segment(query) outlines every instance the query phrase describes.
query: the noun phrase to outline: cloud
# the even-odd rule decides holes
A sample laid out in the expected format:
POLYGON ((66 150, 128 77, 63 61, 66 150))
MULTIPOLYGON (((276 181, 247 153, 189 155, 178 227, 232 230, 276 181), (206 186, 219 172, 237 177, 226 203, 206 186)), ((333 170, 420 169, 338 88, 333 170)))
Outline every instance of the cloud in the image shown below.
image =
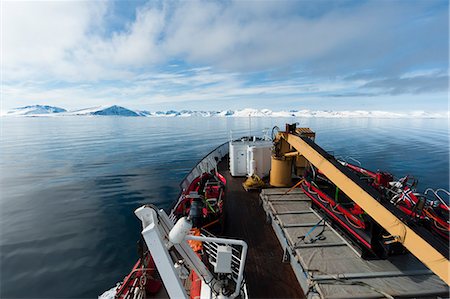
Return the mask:
POLYGON ((324 9, 312 17, 303 12, 312 4, 304 1, 297 3, 284 1, 282 6, 277 2, 264 1, 261 6, 248 3, 237 2, 217 3, 184 2, 177 7, 167 22, 163 46, 171 56, 180 57, 191 63, 204 63, 226 69, 243 72, 285 68, 300 69, 315 75, 334 76, 364 69, 371 69, 379 75, 396 75, 410 70, 415 67, 427 67, 434 64, 448 64, 448 19, 447 8, 424 2, 366 2, 360 5, 337 7, 333 9, 324 9))
POLYGON ((448 91, 446 72, 448 68, 448 3, 444 1, 411 1, 407 2, 375 1, 323 1, 319 2, 273 1, 189 1, 133 2, 134 8, 120 9, 129 3, 97 1, 22 2, 4 1, 2 16, 3 35, 2 40, 4 100, 10 102, 24 102, 35 97, 57 101, 57 97, 87 102, 134 101, 135 105, 189 101, 226 101, 232 99, 282 98, 317 97, 347 97, 407 94, 440 93, 448 91))
MULTIPOLYGON (((396 18, 405 19, 400 10, 406 8, 372 4, 329 11, 315 18, 308 18, 297 13, 304 9, 303 5, 293 2, 283 6, 276 2, 265 2, 263 8, 255 9, 256 5, 243 5, 239 2, 229 4, 186 2, 177 8, 168 25, 164 45, 172 55, 181 56, 193 63, 208 63, 228 69, 243 71, 255 71, 296 66, 312 71, 316 64, 322 59, 337 59, 335 53, 341 51, 340 58, 351 58, 343 49, 352 52, 352 44, 359 43, 361 53, 367 52, 367 41, 379 38, 374 34, 380 31, 389 33, 388 26, 400 21, 396 18)), ((353 60, 349 59, 345 63, 350 66, 353 60)), ((336 60, 332 65, 339 65, 336 60)))
POLYGON ((2 45, 3 71, 6 80, 11 79, 19 80, 46 75, 62 76, 63 81, 72 75, 76 66, 71 54, 79 45, 84 43, 91 30, 98 26, 106 7, 101 1, 94 4, 87 1, 77 2, 64 2, 54 1, 50 2, 26 1, 6 1, 2 3, 3 8, 2 15, 2 45))
POLYGON ((234 71, 256 71, 297 66, 311 72, 325 71, 330 72, 346 69, 358 69, 377 66, 377 70, 398 68, 404 71, 413 64, 447 60, 447 51, 437 50, 440 45, 448 47, 446 30, 435 30, 449 20, 444 10, 433 19, 425 13, 434 7, 412 6, 401 3, 369 2, 364 5, 341 7, 325 12, 311 19, 297 12, 309 11, 311 3, 279 2, 264 1, 260 3, 187 1, 154 5, 150 3, 137 8, 135 19, 123 25, 124 29, 105 36, 100 28, 108 12, 107 2, 78 1, 74 2, 5 2, 3 51, 6 66, 36 66, 57 76, 66 75, 70 78, 75 76, 78 69, 81 78, 89 74, 100 79, 115 78, 128 75, 122 70, 133 71, 142 67, 160 65, 175 58, 179 58, 191 64, 210 65, 234 71), (395 66, 383 66, 380 61, 401 50, 406 57, 396 60, 395 66), (420 45, 423 39, 428 41, 426 45, 420 45))
POLYGON ((448 87, 449 77, 446 75, 439 75, 437 76, 419 76, 399 78, 392 78, 382 79, 371 81, 365 84, 360 87, 361 90, 372 90, 379 91, 375 93, 395 95, 402 94, 422 94, 429 93, 444 92, 448 91, 448 87))
POLYGON ((87 60, 91 63, 98 63, 104 66, 137 68, 145 66, 152 63, 157 63, 163 61, 163 51, 159 48, 158 40, 164 25, 164 12, 144 7, 137 11, 135 21, 126 24, 126 30, 119 32, 113 32, 111 36, 106 38, 102 36, 89 37, 80 49, 79 47, 74 58, 79 61, 87 60))

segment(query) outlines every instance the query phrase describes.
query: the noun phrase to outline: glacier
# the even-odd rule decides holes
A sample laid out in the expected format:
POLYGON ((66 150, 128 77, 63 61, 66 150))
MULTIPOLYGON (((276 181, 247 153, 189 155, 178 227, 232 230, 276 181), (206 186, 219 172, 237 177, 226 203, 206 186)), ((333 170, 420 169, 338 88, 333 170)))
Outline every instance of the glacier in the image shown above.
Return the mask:
POLYGON ((275 111, 268 109, 260 109, 247 108, 239 110, 206 111, 190 110, 178 110, 159 111, 135 110, 116 105, 108 106, 100 106, 68 111, 62 108, 45 105, 33 105, 24 107, 14 108, 1 116, 31 116, 33 117, 44 116, 48 117, 53 116, 57 117, 68 116, 96 116, 100 117, 105 116, 134 117, 255 117, 304 118, 449 118, 450 114, 448 111, 439 113, 422 111, 401 112, 356 110, 352 111, 312 110, 305 109, 301 110, 275 111))
POLYGON ((15 108, 7 112, 6 115, 17 115, 15 116, 24 115, 35 115, 50 114, 67 112, 67 110, 59 107, 50 106, 46 105, 29 105, 31 106, 27 106, 16 108, 15 108))

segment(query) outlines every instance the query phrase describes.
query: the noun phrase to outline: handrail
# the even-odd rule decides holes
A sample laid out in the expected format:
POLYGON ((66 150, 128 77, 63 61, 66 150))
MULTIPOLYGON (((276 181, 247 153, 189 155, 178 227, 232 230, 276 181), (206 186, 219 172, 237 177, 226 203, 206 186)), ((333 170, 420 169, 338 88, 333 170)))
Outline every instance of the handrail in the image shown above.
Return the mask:
POLYGON ((170 208, 170 217, 173 222, 177 219, 173 216, 173 211, 177 205, 181 202, 184 189, 197 177, 203 173, 197 169, 202 168, 202 163, 211 164, 209 170, 214 169, 217 165, 228 153, 228 142, 224 142, 215 148, 211 151, 198 162, 189 172, 183 179, 180 184, 180 190, 177 201, 174 201, 170 208), (216 160, 211 158, 217 151, 219 155, 218 161, 214 161, 216 160), (199 173, 194 173, 196 171, 199 173))
POLYGON ((240 260, 238 278, 236 282, 236 287, 234 293, 229 298, 233 298, 237 297, 240 293, 241 285, 243 281, 244 275, 245 262, 247 253, 248 247, 245 241, 241 240, 229 239, 211 237, 201 236, 187 235, 185 238, 186 240, 190 240, 206 242, 212 242, 221 244, 236 245, 241 246, 242 250, 240 260))
POLYGON ((449 205, 440 197, 438 193, 441 191, 442 192, 447 193, 445 194, 450 195, 450 192, 446 190, 441 188, 436 190, 432 189, 433 188, 429 188, 424 191, 425 196, 430 190, 440 202, 448 209, 450 209, 449 205))

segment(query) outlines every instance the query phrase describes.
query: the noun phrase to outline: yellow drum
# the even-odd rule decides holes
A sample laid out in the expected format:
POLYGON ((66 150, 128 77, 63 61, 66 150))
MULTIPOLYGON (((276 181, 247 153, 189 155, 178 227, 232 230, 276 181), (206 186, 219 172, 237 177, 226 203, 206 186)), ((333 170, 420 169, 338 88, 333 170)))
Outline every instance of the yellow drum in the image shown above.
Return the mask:
POLYGON ((271 159, 270 183, 271 186, 278 187, 288 187, 292 186, 292 163, 293 157, 278 157, 272 156, 271 159))

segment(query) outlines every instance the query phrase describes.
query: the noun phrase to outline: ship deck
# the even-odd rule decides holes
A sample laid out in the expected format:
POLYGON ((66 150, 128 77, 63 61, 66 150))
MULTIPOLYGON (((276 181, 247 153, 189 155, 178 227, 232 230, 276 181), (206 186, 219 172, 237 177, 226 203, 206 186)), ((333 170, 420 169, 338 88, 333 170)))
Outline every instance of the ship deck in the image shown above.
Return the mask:
POLYGON ((391 257, 385 260, 364 260, 345 238, 332 228, 328 223, 320 222, 322 218, 312 209, 310 199, 298 188, 286 194, 287 188, 270 188, 257 192, 245 192, 242 186, 245 178, 231 177, 228 167, 228 156, 219 163, 219 170, 227 179, 225 210, 226 215, 225 232, 226 236, 245 240, 249 246, 246 267, 246 281, 250 298, 299 298, 316 295, 320 298, 342 298, 417 297, 434 297, 439 295, 448 296, 449 289, 447 285, 410 254, 391 257), (324 237, 311 242, 309 238, 319 234, 324 237), (301 238, 309 233, 304 242, 301 238))
POLYGON ((260 195, 263 202, 264 211, 271 220, 272 226, 283 248, 289 253, 291 264, 303 289, 310 290, 323 298, 350 298, 409 297, 432 297, 441 295, 446 296, 449 290, 446 284, 411 254, 393 256, 383 260, 363 260, 356 249, 327 222, 321 222, 323 218, 311 208, 311 201, 300 189, 296 189, 286 194, 287 188, 263 189, 260 195), (314 238, 320 234, 322 238, 314 238), (308 235, 303 241, 301 238, 308 235))
POLYGON ((233 238, 242 239, 246 241, 249 247, 248 251, 245 271, 246 275, 246 281, 248 293, 250 298, 304 298, 304 294, 292 269, 289 263, 282 263, 283 254, 283 250, 274 232, 266 221, 266 214, 260 205, 259 192, 247 192, 243 189, 242 184, 246 178, 236 178, 231 176, 228 167, 228 157, 226 157, 219 163, 218 170, 227 180, 227 184, 225 206, 225 228, 224 235, 233 238))

